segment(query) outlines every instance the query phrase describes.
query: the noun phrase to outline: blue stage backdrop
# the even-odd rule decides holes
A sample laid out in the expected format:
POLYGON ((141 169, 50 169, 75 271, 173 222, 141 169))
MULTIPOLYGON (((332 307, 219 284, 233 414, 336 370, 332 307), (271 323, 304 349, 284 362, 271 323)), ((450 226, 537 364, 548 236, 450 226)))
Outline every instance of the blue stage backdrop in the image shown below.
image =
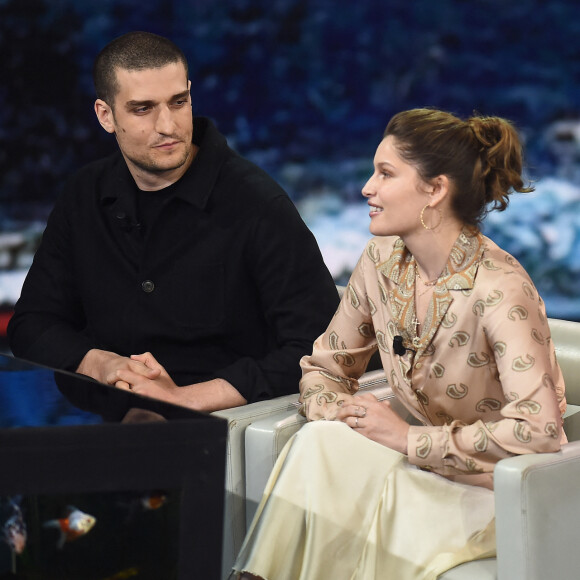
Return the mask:
POLYGON ((111 39, 135 28, 169 36, 183 48, 190 59, 194 112, 212 117, 233 146, 271 173, 287 190, 315 234, 336 281, 344 283, 368 239, 368 215, 359 191, 371 171, 373 154, 390 115, 400 110, 420 106, 437 106, 465 116, 475 112, 511 118, 525 137, 530 178, 536 182, 536 194, 515 196, 507 212, 490 215, 485 232, 524 263, 545 299, 549 316, 580 320, 580 241, 580 6, 576 0, 438 0, 361 0, 355 3, 326 0, 102 0, 98 3, 69 0, 0 0, 0 304, 8 314, 17 296, 51 206, 65 177, 84 163, 110 152, 117 145, 99 126, 93 113, 92 60, 100 48, 111 39))

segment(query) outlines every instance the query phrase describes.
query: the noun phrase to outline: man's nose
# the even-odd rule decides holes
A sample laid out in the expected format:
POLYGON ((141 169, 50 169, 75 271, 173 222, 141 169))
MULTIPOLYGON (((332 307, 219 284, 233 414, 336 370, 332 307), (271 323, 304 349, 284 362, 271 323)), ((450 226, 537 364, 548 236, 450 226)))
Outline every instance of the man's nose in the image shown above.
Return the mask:
POLYGON ((169 107, 161 107, 157 116, 155 129, 159 134, 163 134, 168 135, 172 134, 175 126, 173 115, 169 107))

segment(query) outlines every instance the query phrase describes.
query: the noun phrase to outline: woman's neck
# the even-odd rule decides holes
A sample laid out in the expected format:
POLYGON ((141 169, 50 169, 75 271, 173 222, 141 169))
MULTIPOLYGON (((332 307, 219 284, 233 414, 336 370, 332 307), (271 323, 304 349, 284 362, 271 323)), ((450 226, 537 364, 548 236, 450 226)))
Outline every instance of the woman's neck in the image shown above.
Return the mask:
POLYGON ((430 230, 426 230, 419 232, 410 239, 402 238, 405 244, 416 260, 419 276, 423 282, 431 283, 439 278, 447 263, 451 250, 463 228, 463 224, 458 223, 448 224, 443 224, 436 231, 430 230))

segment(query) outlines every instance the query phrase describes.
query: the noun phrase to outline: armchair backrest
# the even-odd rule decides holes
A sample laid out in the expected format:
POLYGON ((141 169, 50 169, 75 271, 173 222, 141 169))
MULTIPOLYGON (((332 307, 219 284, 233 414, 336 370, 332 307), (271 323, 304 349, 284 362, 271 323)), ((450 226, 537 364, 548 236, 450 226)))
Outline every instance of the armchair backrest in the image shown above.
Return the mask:
POLYGON ((575 405, 580 405, 580 322, 548 318, 552 339, 555 346, 557 359, 563 374, 566 386, 566 392, 568 403, 575 405))
POLYGON ((570 441, 580 440, 580 322, 548 318, 549 324, 557 358, 564 377, 568 407, 564 418, 564 429, 570 441))

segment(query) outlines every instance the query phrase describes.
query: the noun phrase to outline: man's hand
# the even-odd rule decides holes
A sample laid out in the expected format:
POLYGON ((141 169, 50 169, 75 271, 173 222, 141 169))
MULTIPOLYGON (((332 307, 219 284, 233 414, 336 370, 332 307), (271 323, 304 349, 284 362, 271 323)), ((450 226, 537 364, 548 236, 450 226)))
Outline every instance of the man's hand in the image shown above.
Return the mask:
POLYGON ((85 356, 79 365, 76 372, 91 377, 100 382, 127 389, 129 385, 123 382, 118 375, 119 370, 128 371, 133 373, 150 379, 154 379, 158 376, 160 371, 148 366, 137 359, 133 360, 127 357, 124 357, 112 352, 96 349, 91 349, 85 356))
POLYGON ((153 375, 141 371, 141 367, 133 368, 121 368, 116 371, 116 380, 114 384, 118 387, 127 389, 140 394, 200 411, 209 412, 243 405, 247 403, 246 399, 228 382, 222 379, 217 379, 185 386, 177 386, 165 369, 149 352, 138 355, 132 355, 130 360, 139 365, 144 365, 153 375))
POLYGON ((134 368, 119 368, 116 372, 116 386, 134 391, 134 392, 169 402, 176 403, 178 398, 177 392, 179 389, 162 365, 154 358, 152 354, 148 352, 140 355, 131 355, 130 360, 137 365, 142 365, 152 373, 155 373, 150 376, 146 373, 140 372, 141 366, 134 368))

